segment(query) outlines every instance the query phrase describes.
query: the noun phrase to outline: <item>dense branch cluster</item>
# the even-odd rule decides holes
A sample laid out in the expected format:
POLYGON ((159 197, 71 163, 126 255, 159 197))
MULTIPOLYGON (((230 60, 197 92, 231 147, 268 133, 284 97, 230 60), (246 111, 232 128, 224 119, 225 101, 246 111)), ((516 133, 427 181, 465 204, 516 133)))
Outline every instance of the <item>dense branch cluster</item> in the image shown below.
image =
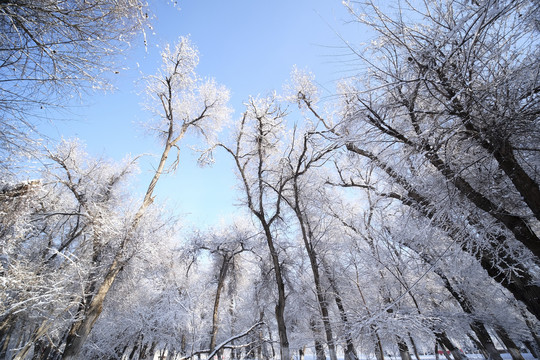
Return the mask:
MULTIPOLYGON (((45 111, 67 105, 66 99, 75 99, 83 94, 86 90, 108 88, 108 75, 120 72, 115 60, 122 51, 130 47, 130 41, 142 29, 148 18, 143 0, 116 0, 112 1, 94 0, 7 0, 0 2, 0 151, 28 153, 31 139, 24 139, 23 134, 33 131, 36 124, 43 118, 45 111)), ((0 165, 11 160, 2 153, 0 165)))

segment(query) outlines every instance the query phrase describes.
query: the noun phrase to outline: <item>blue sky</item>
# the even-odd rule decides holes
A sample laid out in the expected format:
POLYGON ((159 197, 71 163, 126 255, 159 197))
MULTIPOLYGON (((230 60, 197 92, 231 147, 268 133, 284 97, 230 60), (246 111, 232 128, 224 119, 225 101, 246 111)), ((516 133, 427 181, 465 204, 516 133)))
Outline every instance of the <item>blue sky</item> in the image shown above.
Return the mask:
MULTIPOLYGON (((340 36, 356 43, 362 30, 357 24, 345 24, 351 19, 341 1, 327 0, 278 0, 272 1, 250 0, 216 1, 186 0, 178 2, 178 7, 155 0, 150 5, 153 29, 147 29, 148 48, 144 48, 142 37, 133 42, 133 48, 125 54, 119 74, 112 75, 112 81, 117 90, 106 94, 95 94, 83 99, 83 105, 70 109, 69 121, 56 121, 46 132, 54 138, 78 137, 85 142, 90 155, 120 160, 128 154, 160 154, 160 145, 144 132, 141 124, 151 116, 139 105, 144 101, 140 80, 143 74, 154 74, 160 65, 160 48, 167 43, 174 43, 181 36, 189 36, 200 52, 200 62, 197 72, 204 77, 212 77, 231 90, 231 105, 235 111, 233 118, 238 119, 243 111, 242 104, 250 95, 265 95, 275 90, 280 91, 294 65, 313 71, 320 85, 332 91, 336 81, 350 73, 340 54, 345 54, 340 36)), ((230 160, 223 154, 217 154, 216 163, 212 168, 197 168, 195 155, 184 145, 182 152, 180 167, 175 175, 168 175, 160 181, 156 190, 159 201, 166 201, 171 210, 179 213, 186 226, 204 226, 217 224, 221 218, 229 218, 234 211, 237 195, 234 189, 237 184, 230 160)), ((157 157, 146 156, 140 161, 141 173, 137 178, 136 191, 142 192, 150 178, 153 165, 157 163, 157 157)))

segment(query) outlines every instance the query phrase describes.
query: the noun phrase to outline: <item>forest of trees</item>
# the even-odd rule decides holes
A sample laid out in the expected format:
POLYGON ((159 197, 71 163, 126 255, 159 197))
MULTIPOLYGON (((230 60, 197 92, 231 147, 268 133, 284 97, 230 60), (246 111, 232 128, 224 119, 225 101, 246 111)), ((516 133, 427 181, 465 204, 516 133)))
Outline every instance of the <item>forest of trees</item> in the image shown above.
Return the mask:
POLYGON ((375 34, 371 43, 362 46, 347 38, 349 60, 357 64, 356 73, 341 80, 332 96, 323 98, 312 73, 294 68, 282 93, 247 98, 240 116, 232 117, 227 87, 196 74, 200 54, 188 36, 162 49, 163 67, 144 79, 154 118, 150 128, 162 147, 143 199, 130 192, 137 171, 137 156, 119 163, 89 155, 78 140, 63 140, 53 145, 40 143, 36 130, 41 106, 63 106, 67 94, 108 88, 103 73, 114 66, 132 39, 142 36, 152 7, 139 0, 0 0, 0 359, 194 359, 221 358, 266 360, 300 358, 309 353, 318 360, 400 357, 409 360, 425 354, 463 360, 474 353, 491 360, 500 360, 504 350, 515 360, 523 360, 523 352, 540 359, 540 3, 536 0, 447 0, 405 1, 391 10, 368 2, 344 2, 352 20, 375 34), (199 161, 206 164, 217 151, 231 158, 238 181, 240 217, 217 228, 195 230, 179 239, 181 220, 167 213, 154 192, 161 178, 181 167, 177 158, 185 137, 196 133, 205 142, 199 161), (28 181, 28 163, 39 164, 28 181), (232 133, 219 130, 232 123, 232 133))

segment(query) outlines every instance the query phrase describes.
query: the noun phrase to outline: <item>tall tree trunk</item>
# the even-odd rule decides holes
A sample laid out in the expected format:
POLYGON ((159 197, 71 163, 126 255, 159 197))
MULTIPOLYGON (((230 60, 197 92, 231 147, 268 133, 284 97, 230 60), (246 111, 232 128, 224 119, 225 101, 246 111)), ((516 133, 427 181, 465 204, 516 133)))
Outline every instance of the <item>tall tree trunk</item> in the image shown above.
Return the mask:
POLYGON ((315 338, 314 343, 316 356, 316 360, 326 360, 326 356, 324 347, 323 343, 316 339, 315 338))
POLYGON ((527 348, 531 354, 534 358, 539 359, 540 357, 540 353, 533 343, 531 341, 527 340, 523 341, 524 344, 527 348))
MULTIPOLYGON (((148 353, 144 354, 144 359, 153 359, 155 355, 155 349, 157 345, 157 342, 155 341, 154 340, 151 344, 150 348, 148 351, 148 353)), ((143 359, 142 357, 141 360, 143 359)))
POLYGON ((486 360, 487 358, 488 360, 489 356, 486 350, 482 344, 470 333, 466 333, 469 338, 474 344, 478 350, 486 360))
POLYGON ((49 341, 45 341, 42 339, 40 339, 34 343, 34 351, 32 359, 35 360, 46 360, 50 359, 51 353, 53 353, 53 347, 52 347, 50 342, 49 341))
POLYGON ((324 346, 320 340, 321 336, 322 338, 320 328, 317 322, 313 317, 310 321, 310 326, 313 336, 315 347, 316 359, 319 360, 326 360, 326 356, 324 346))
MULTIPOLYGON (((512 232, 516 240, 520 242, 534 254, 539 261, 540 259, 540 240, 536 234, 530 227, 526 219, 509 212, 498 204, 495 203, 482 193, 478 191, 464 178, 457 172, 440 156, 437 148, 433 146, 427 141, 417 141, 397 131, 384 122, 383 118, 374 110, 365 105, 371 111, 374 116, 367 116, 368 122, 383 133, 391 137, 396 141, 404 144, 415 151, 420 155, 424 156, 442 176, 460 192, 463 197, 467 199, 479 209, 493 217, 499 224, 505 227, 512 232)), ((407 104, 409 118, 418 137, 422 139, 422 130, 418 125, 417 113, 414 110, 414 99, 401 99, 402 105, 407 104)), ((529 187, 529 191, 538 186, 533 181, 529 187)), ((453 104, 458 103, 457 99, 453 98, 453 104)), ((509 164, 509 168, 518 164, 509 164)), ((442 79, 443 83, 448 80, 442 79)), ((454 91, 450 89, 447 91, 454 91)))
MULTIPOLYGON (((138 355, 137 352, 138 349, 143 347, 143 344, 144 336, 141 332, 137 338, 137 339, 132 349, 127 358, 128 360, 132 360, 133 359, 138 355)), ((139 353, 140 355, 140 350, 139 353)))
POLYGON ((334 338, 329 316, 328 305, 321 283, 317 253, 312 242, 313 235, 309 220, 305 218, 305 214, 302 212, 301 207, 300 192, 298 184, 298 175, 293 179, 294 199, 294 204, 290 204, 295 213, 300 226, 303 242, 309 259, 316 291, 316 296, 325 332, 326 340, 329 352, 330 360, 337 360, 337 356, 334 338))
POLYGON ((398 348, 400 354, 401 360, 412 360, 410 356, 410 353, 408 347, 406 343, 402 338, 398 336, 397 338, 397 342, 398 348))
POLYGON ((491 337, 485 327, 484 324, 476 320, 472 321, 470 325, 475 334, 487 353, 489 360, 503 360, 499 352, 496 348, 494 343, 491 337))
POLYGON ((35 344, 38 339, 45 335, 49 328, 50 328, 51 324, 47 319, 41 323, 41 325, 35 329, 29 337, 24 345, 18 352, 14 357, 13 360, 20 360, 25 359, 33 345, 35 344))
POLYGON ((92 298, 85 311, 85 318, 73 324, 66 341, 66 346, 63 355, 63 360, 76 360, 80 351, 96 321, 99 317, 103 309, 103 304, 107 295, 117 276, 125 264, 119 259, 124 255, 119 252, 111 264, 103 282, 99 288, 95 296, 92 298))
POLYGON ((415 342, 413 338, 409 332, 409 338, 416 360, 420 360, 420 355, 419 355, 417 347, 415 342))
POLYGON ((438 342, 442 344, 451 353, 455 360, 466 360, 467 356, 460 351, 448 337, 446 333, 444 332, 437 332, 435 335, 438 342))
POLYGON ((540 337, 537 333, 535 327, 529 318, 525 310, 520 307, 520 310, 521 314, 530 333, 533 341, 532 340, 531 344, 535 350, 535 352, 531 351, 531 353, 535 353, 539 356, 534 356, 538 359, 540 359, 540 337))
POLYGON ((11 312, 0 324, 0 341, 2 342, 2 346, 0 348, 0 359, 4 358, 8 348, 12 335, 16 328, 17 321, 14 315, 11 312))
POLYGON ((131 350, 131 351, 127 357, 128 360, 133 360, 136 354, 139 347, 139 344, 140 343, 136 342, 131 350))
POLYGON ((182 356, 185 356, 186 352, 187 341, 185 333, 182 333, 181 338, 181 352, 182 356))
POLYGON ((148 346, 148 342, 144 342, 144 343, 141 348, 138 355, 138 359, 141 360, 146 359, 147 357, 148 346))
POLYGON ((478 208, 489 214, 494 218, 502 225, 512 232, 516 240, 520 242, 536 256, 537 260, 540 260, 540 240, 531 228, 525 219, 508 212, 477 191, 463 178, 456 174, 435 152, 431 151, 425 155, 435 167, 445 176, 447 180, 455 186, 461 193, 465 197, 478 208))
MULTIPOLYGON (((489 358, 493 360, 503 360, 495 346, 491 337, 485 327, 483 323, 478 320, 473 320, 470 325, 471 328, 487 353, 489 358)), ((440 268, 434 268, 434 272, 442 279, 445 287, 459 304, 465 313, 470 315, 474 315, 474 308, 469 298, 462 291, 455 289, 440 268)))
MULTIPOLYGON (((384 360, 384 351, 380 337, 378 331, 377 326, 372 322, 370 325, 370 330, 374 345, 374 351, 376 360, 384 360)), ((356 286, 360 295, 360 297, 363 303, 367 313, 370 317, 372 316, 371 312, 366 301, 359 283, 358 272, 356 273, 357 277, 356 286)))
POLYGON ((507 349, 513 360, 524 360, 524 359, 519 348, 510 337, 506 330, 502 327, 500 325, 496 325, 495 330, 502 342, 507 349))
POLYGON ((1 348, 0 349, 0 359, 4 359, 7 358, 7 351, 11 338, 11 334, 7 334, 3 340, 3 343, 1 348))
POLYGON ((372 337, 374 341, 375 347, 374 345, 374 349, 376 360, 385 360, 384 355, 384 350, 382 346, 382 343, 375 326, 373 323, 370 327, 372 332, 372 337))
MULTIPOLYGON (((124 266, 127 260, 124 253, 140 221, 146 210, 153 202, 153 191, 164 169, 168 155, 173 146, 170 140, 168 140, 166 144, 157 169, 149 185, 146 193, 143 202, 136 213, 132 222, 118 249, 113 261, 109 267, 103 281, 99 287, 96 294, 91 298, 84 310, 83 318, 72 325, 67 338, 63 358, 64 360, 73 359, 77 359, 78 355, 92 328, 102 312, 105 299, 117 276, 124 266)), ((169 133, 169 139, 173 136, 172 129, 169 133)), ((183 134, 173 141, 177 142, 183 134)))
POLYGON ((274 346, 275 343, 272 337, 272 333, 270 328, 268 328, 269 343, 271 352, 269 350, 268 352, 268 347, 266 346, 266 342, 263 342, 263 346, 262 351, 263 349, 263 358, 266 359, 275 359, 276 357, 276 352, 274 346))
MULTIPOLYGON (((258 333, 258 343, 256 349, 256 356, 258 360, 264 360, 268 358, 267 353, 268 355, 268 351, 266 349, 266 344, 264 340, 263 327, 260 327, 258 333)), ((264 311, 261 310, 259 316, 261 323, 264 319, 264 311)))
POLYGON ((98 288, 97 292, 86 305, 81 320, 72 324, 67 339, 63 357, 64 360, 72 359, 76 359, 89 334, 102 311, 105 299, 117 276, 129 259, 125 253, 133 238, 135 232, 148 207, 153 203, 154 199, 153 192, 161 176, 164 172, 167 160, 171 150, 178 147, 179 143, 187 131, 192 126, 196 126, 196 122, 202 118, 207 110, 206 106, 201 116, 190 121, 182 119, 183 123, 177 127, 175 125, 173 100, 173 83, 171 80, 175 74, 165 74, 164 84, 168 87, 165 92, 159 95, 167 122, 167 129, 162 133, 166 134, 164 147, 156 170, 146 190, 144 198, 119 246, 112 263, 108 268, 102 284, 98 288))
POLYGON ((540 220, 540 189, 538 185, 527 173, 521 166, 515 157, 511 146, 508 141, 505 141, 498 149, 492 152, 492 153, 498 162, 502 170, 505 172, 521 195, 523 199, 527 204, 536 218, 536 219, 540 220))
POLYGON ((278 290, 278 300, 275 309, 275 315, 278 327, 278 333, 280 341, 280 356, 281 360, 290 360, 290 351, 284 314, 285 312, 285 304, 286 300, 285 291, 285 287, 282 274, 281 267, 277 251, 276 251, 272 234, 269 226, 264 219, 261 220, 272 260, 276 282, 278 290))
POLYGON ((340 315, 340 317, 345 329, 345 349, 344 360, 358 360, 358 356, 350 333, 350 326, 347 315, 337 284, 330 271, 327 265, 323 262, 324 271, 332 289, 334 295, 334 299, 340 315))
POLYGON ((447 350, 445 346, 443 345, 445 344, 439 343, 441 350, 446 359, 447 360, 453 360, 450 357, 449 350, 447 350))
POLYGON ((216 340, 218 331, 219 319, 218 320, 219 312, 219 307, 221 295, 222 290, 224 286, 230 259, 226 254, 222 254, 222 262, 220 270, 216 292, 214 300, 213 314, 212 319, 212 330, 210 342, 210 352, 212 352, 216 345, 216 340))

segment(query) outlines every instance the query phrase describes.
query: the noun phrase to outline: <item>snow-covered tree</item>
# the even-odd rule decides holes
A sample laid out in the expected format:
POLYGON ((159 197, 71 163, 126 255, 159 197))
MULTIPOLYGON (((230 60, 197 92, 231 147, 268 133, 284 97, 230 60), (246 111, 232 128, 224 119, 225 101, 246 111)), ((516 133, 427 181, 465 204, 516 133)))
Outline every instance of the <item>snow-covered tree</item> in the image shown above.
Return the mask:
MULTIPOLYGON (((328 128, 353 156, 359 156, 358 167, 345 167, 338 170, 339 182, 346 186, 365 188, 410 207, 443 229, 469 253, 474 254, 487 272, 504 286, 536 316, 540 316, 536 270, 538 259, 538 222, 535 207, 538 186, 534 145, 538 130, 534 120, 537 103, 535 76, 529 76, 538 68, 535 17, 535 5, 531 2, 483 1, 479 2, 436 1, 402 7, 395 17, 371 3, 356 8, 353 2, 347 3, 355 19, 375 31, 377 37, 370 46, 353 52, 366 66, 366 72, 341 84, 342 106, 339 114, 324 122, 328 128), (386 182, 369 183, 358 171, 362 163, 374 166, 374 176, 386 182), (499 85, 508 90, 510 98, 499 92, 499 85)), ((299 90, 298 100, 316 116, 323 119, 309 95, 299 90)))
MULTIPOLYGON (((0 167, 8 167, 12 159, 10 155, 21 153, 28 155, 30 149, 36 150, 32 134, 34 127, 43 117, 44 109, 67 106, 66 98, 83 95, 83 91, 106 88, 111 76, 120 71, 117 61, 119 54, 130 47, 130 42, 143 31, 148 19, 147 5, 144 1, 134 0, 105 1, 101 0, 82 1, 78 0, 45 0, 37 2, 22 0, 22 1, 0 1, 0 96, 0 167)), ((139 41, 143 46, 142 35, 139 41)))
POLYGON ((108 252, 117 248, 119 235, 123 233, 130 210, 129 205, 121 205, 126 198, 124 184, 133 167, 132 160, 120 165, 97 159, 89 159, 77 142, 64 142, 53 151, 47 153, 40 181, 4 185, 3 211, 10 216, 3 217, 1 247, 4 270, 2 274, 2 331, 3 351, 22 358, 35 347, 34 353, 44 353, 57 352, 65 340, 66 330, 73 321, 77 321, 77 308, 86 302, 95 284, 102 277, 102 268, 112 261, 108 252))
POLYGON ((283 265, 282 261, 284 244, 280 244, 279 225, 282 213, 282 193, 288 181, 283 169, 280 165, 284 156, 282 142, 286 136, 285 129, 286 111, 282 108, 275 94, 265 98, 250 98, 246 105, 246 109, 236 131, 234 141, 231 145, 225 144, 220 145, 233 157, 244 195, 242 198, 244 203, 261 227, 271 260, 277 289, 277 299, 275 307, 275 316, 278 328, 281 359, 289 359, 290 353, 285 316, 286 294, 283 265))
MULTIPOLYGON (((152 204, 154 200, 154 190, 157 183, 162 174, 167 171, 167 161, 171 151, 175 149, 179 150, 179 143, 188 131, 197 131, 203 134, 208 140, 212 139, 213 132, 220 128, 220 124, 227 119, 229 112, 227 105, 228 97, 228 92, 225 88, 216 85, 213 80, 203 81, 199 79, 195 72, 198 61, 197 49, 185 38, 181 38, 177 45, 172 49, 167 45, 162 54, 163 66, 159 74, 148 78, 148 95, 162 105, 158 123, 155 129, 159 138, 163 140, 164 146, 159 163, 147 189, 144 199, 133 217, 127 230, 120 238, 120 244, 102 282, 96 287, 96 291, 92 297, 85 305, 83 310, 84 317, 72 326, 66 342, 66 348, 63 354, 64 359, 76 358, 95 322, 101 314, 103 303, 118 274, 129 261, 132 255, 128 250, 131 243, 136 242, 134 236, 138 228, 139 223, 147 210, 152 204)), ((178 164, 178 157, 170 166, 174 170, 178 164)))

